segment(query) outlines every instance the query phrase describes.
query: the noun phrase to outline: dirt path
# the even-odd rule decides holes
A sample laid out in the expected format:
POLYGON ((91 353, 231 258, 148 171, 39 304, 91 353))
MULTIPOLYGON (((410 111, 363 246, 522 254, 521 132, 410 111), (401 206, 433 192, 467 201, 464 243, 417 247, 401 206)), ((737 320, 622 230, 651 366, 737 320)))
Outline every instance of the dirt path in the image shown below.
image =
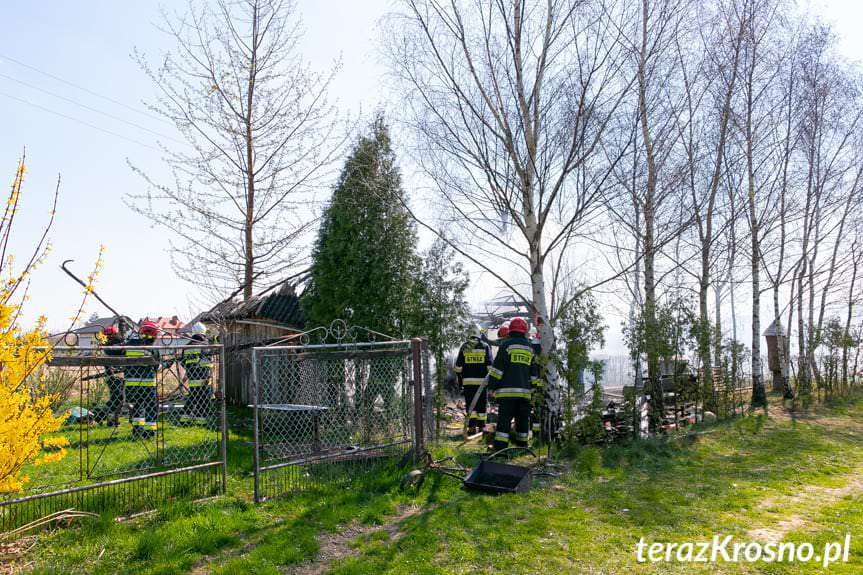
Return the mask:
MULTIPOLYGON (((816 485, 804 485, 794 495, 767 497, 760 502, 757 509, 769 512, 771 508, 781 507, 789 510, 783 513, 774 513, 771 523, 748 530, 747 535, 750 539, 765 542, 779 542, 790 532, 800 530, 812 531, 820 527, 814 519, 823 508, 831 505, 850 495, 863 493, 863 467, 837 477, 840 486, 828 487, 816 485)), ((769 418, 780 423, 795 419, 811 424, 845 432, 852 436, 863 436, 863 422, 848 416, 814 412, 801 414, 793 414, 783 406, 773 404, 769 410, 769 418)))
POLYGON ((27 563, 24 559, 28 551, 34 547, 37 541, 37 536, 30 535, 22 537, 14 541, 0 543, 0 575, 10 575, 16 573, 22 572, 33 563, 31 561, 27 563))
POLYGON ((406 534, 402 529, 402 524, 404 520, 421 512, 424 509, 417 506, 406 505, 399 508, 395 515, 387 517, 387 523, 382 526, 370 526, 353 522, 341 529, 336 533, 324 535, 319 538, 320 548, 318 554, 310 561, 285 568, 283 572, 293 575, 321 575, 327 572, 333 562, 357 554, 357 550, 350 544, 362 537, 384 532, 391 541, 398 540, 406 534))
POLYGON ((790 507, 797 512, 783 515, 776 515, 775 521, 769 525, 749 530, 747 534, 750 539, 766 542, 780 542, 790 531, 803 530, 811 531, 819 527, 812 517, 818 515, 822 508, 829 506, 850 495, 863 493, 863 468, 855 471, 842 476, 842 485, 838 487, 828 487, 813 485, 803 486, 797 494, 778 499, 773 497, 766 498, 758 505, 758 509, 767 510, 777 506, 790 507))

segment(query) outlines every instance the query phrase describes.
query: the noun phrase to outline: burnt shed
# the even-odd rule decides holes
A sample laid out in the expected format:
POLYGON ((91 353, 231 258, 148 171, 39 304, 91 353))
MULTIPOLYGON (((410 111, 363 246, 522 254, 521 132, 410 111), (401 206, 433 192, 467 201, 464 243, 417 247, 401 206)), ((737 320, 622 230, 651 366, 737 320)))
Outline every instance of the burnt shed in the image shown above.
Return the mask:
POLYGON ((248 300, 223 302, 197 318, 219 333, 219 342, 225 346, 225 383, 226 401, 238 405, 250 405, 253 400, 251 384, 251 347, 267 345, 302 331, 306 321, 293 285, 285 284, 276 291, 263 295, 254 296, 248 300))

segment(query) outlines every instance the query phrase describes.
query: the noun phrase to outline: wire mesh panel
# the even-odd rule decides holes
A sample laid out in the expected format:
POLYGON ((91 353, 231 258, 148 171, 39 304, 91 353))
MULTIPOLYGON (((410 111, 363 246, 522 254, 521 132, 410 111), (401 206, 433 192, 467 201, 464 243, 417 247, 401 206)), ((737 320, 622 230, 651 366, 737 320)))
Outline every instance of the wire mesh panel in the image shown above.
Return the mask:
POLYGON ((257 500, 279 496, 293 489, 306 487, 322 481, 342 480, 391 456, 406 454, 415 439, 415 387, 418 382, 413 351, 409 340, 386 343, 319 345, 255 348, 252 353, 253 375, 255 386, 255 488, 257 500))
POLYGON ((211 345, 153 345, 88 348, 54 348, 51 360, 36 371, 28 383, 36 395, 45 394, 54 398, 54 412, 65 417, 64 425, 50 437, 42 457, 21 470, 28 478, 23 492, 0 494, 0 531, 5 531, 49 513, 69 508, 125 513, 152 508, 167 500, 205 497, 222 492, 225 484, 225 423, 221 371, 222 346, 211 345))

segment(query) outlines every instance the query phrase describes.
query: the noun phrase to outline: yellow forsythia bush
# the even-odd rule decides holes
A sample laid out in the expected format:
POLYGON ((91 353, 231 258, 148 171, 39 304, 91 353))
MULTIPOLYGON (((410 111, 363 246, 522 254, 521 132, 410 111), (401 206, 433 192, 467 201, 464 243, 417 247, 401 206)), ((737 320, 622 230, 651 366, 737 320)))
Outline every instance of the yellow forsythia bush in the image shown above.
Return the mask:
MULTIPOLYGON (((55 396, 38 394, 39 367, 49 359, 45 327, 46 319, 39 316, 36 326, 29 330, 22 329, 18 324, 21 303, 15 303, 15 293, 47 250, 40 245, 37 250, 42 254, 27 264, 24 270, 16 274, 11 272, 12 258, 7 255, 0 263, 0 360, 0 492, 19 491, 28 479, 20 471, 25 464, 32 461, 39 465, 61 459, 65 454, 66 439, 62 437, 45 437, 62 426, 65 414, 55 415, 51 408, 55 396), (44 455, 45 448, 61 448, 44 455)), ((5 254, 18 206, 24 174, 23 159, 19 164, 0 225, 0 248, 5 254)))

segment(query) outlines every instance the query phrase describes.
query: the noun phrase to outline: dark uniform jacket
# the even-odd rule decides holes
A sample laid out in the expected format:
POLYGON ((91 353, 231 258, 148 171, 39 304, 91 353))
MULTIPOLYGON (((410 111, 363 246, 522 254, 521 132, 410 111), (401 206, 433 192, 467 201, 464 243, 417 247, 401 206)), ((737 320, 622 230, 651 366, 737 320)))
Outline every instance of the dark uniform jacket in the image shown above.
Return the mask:
MULTIPOLYGON (((125 345, 124 340, 120 337, 109 337, 104 344, 103 353, 107 356, 125 356, 125 350, 121 349, 117 349, 117 347, 125 345)), ((123 369, 118 367, 108 367, 106 371, 111 379, 115 379, 122 380, 123 369)))
POLYGON ((481 340, 475 339, 464 344, 459 351, 455 364, 454 371, 457 374, 463 385, 480 385, 483 381, 488 373, 489 366, 492 365, 492 355, 490 346, 481 340))
POLYGON ((497 398, 516 398, 531 399, 532 391, 539 383, 539 375, 538 364, 535 360, 534 351, 525 335, 519 334, 513 334, 503 341, 497 352, 493 365, 489 370, 490 379, 489 388, 495 391, 497 398))
MULTIPOLYGON (((155 363, 151 365, 132 365, 124 367, 125 377, 125 382, 127 386, 156 386, 156 375, 160 366, 155 363)), ((125 352, 126 357, 132 358, 137 357, 155 357, 157 360, 159 356, 158 350, 151 350, 137 349, 131 350, 127 349, 125 352)), ((136 346, 141 347, 153 345, 153 341, 141 338, 132 338, 126 342, 126 346, 136 346)))
POLYGON ((190 386, 195 386, 208 385, 210 381, 213 364, 212 351, 208 350, 204 352, 200 350, 185 350, 183 354, 182 362, 186 370, 187 379, 190 386))
MULTIPOLYGON (((543 388, 545 381, 545 374, 541 365, 536 365, 536 372, 537 376, 535 382, 535 387, 538 388, 543 388)), ((538 339, 531 340, 531 344, 534 354, 534 364, 538 364, 536 363, 542 352, 541 341, 538 339)), ((542 391, 539 389, 535 390, 538 391, 542 391)))

